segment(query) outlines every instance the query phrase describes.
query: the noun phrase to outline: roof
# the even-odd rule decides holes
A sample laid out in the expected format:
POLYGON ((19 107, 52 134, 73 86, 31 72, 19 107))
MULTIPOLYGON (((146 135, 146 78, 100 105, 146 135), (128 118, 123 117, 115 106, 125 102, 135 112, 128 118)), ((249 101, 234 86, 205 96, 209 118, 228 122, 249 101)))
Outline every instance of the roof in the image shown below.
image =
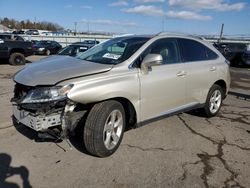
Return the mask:
POLYGON ((184 37, 189 37, 198 39, 203 40, 205 40, 205 38, 201 36, 197 35, 193 35, 182 33, 168 32, 161 32, 155 35, 158 36, 167 36, 168 35, 175 36, 179 37, 177 36, 184 37))

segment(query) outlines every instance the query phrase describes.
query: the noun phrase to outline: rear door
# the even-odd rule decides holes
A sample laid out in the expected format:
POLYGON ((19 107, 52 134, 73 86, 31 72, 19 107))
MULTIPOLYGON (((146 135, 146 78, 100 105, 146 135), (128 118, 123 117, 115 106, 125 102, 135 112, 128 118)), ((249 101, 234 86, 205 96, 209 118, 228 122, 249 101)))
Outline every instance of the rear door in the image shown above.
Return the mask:
POLYGON ((187 103, 204 103, 208 92, 213 83, 217 81, 218 77, 218 63, 216 59, 218 59, 218 55, 202 43, 195 40, 189 39, 178 39, 180 45, 182 60, 185 64, 186 70, 187 76, 186 74, 187 88, 187 103))
POLYGON ((149 120, 170 113, 175 110, 181 106, 186 104, 186 90, 185 73, 185 69, 184 65, 181 61, 179 51, 178 43, 176 39, 171 38, 167 38, 163 39, 159 39, 152 44, 142 53, 141 58, 142 59, 148 54, 161 54, 163 58, 163 64, 158 66, 152 66, 152 70, 151 70, 146 74, 140 73, 139 76, 141 87, 141 121, 149 120))

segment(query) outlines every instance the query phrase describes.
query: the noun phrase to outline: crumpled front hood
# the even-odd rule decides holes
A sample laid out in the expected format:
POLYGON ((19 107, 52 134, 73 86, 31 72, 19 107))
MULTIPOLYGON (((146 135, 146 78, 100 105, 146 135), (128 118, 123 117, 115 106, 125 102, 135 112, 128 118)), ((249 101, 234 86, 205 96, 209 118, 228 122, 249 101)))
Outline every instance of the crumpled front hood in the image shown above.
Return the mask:
POLYGON ((89 62, 90 61, 85 61, 71 57, 67 56, 50 56, 52 57, 45 58, 41 60, 31 64, 27 66, 16 74, 14 77, 14 81, 21 84, 28 86, 47 85, 54 85, 60 81, 72 78, 90 75, 108 71, 111 70, 113 65, 102 64, 89 62))

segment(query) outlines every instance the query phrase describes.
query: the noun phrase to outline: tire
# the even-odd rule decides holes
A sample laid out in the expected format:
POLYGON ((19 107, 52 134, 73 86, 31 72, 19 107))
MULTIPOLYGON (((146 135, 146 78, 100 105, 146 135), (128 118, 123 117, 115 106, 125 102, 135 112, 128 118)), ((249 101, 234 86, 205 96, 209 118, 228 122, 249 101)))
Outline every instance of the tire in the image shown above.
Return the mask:
POLYGON ((105 101, 94 105, 90 111, 87 117, 84 128, 83 135, 84 142, 86 150, 91 154, 95 156, 102 157, 107 157, 111 155, 116 151, 120 144, 122 140, 125 126, 125 114, 123 106, 119 102, 112 100, 108 101, 105 101))
POLYGON ((16 53, 12 53, 10 56, 9 61, 10 65, 24 65, 26 60, 25 59, 24 55, 21 53, 15 52, 16 53))
POLYGON ((51 53, 49 49, 48 48, 45 52, 45 55, 49 56, 51 53))
POLYGON ((220 109, 222 105, 223 97, 224 99, 223 94, 224 96, 222 88, 218 85, 217 86, 216 84, 211 87, 206 100, 205 107, 203 109, 204 115, 209 118, 210 117, 212 117, 216 116, 220 109))

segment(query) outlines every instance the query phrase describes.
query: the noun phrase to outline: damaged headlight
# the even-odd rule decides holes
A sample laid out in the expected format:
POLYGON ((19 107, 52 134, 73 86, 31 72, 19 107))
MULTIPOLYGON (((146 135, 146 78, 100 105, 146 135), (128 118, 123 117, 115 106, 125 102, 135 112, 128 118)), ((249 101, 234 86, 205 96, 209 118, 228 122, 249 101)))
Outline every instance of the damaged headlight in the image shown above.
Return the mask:
POLYGON ((22 103, 40 103, 54 101, 63 100, 65 99, 68 92, 72 89, 73 85, 74 84, 72 84, 61 87, 59 86, 51 87, 37 88, 33 90, 30 91, 22 101, 22 103))

